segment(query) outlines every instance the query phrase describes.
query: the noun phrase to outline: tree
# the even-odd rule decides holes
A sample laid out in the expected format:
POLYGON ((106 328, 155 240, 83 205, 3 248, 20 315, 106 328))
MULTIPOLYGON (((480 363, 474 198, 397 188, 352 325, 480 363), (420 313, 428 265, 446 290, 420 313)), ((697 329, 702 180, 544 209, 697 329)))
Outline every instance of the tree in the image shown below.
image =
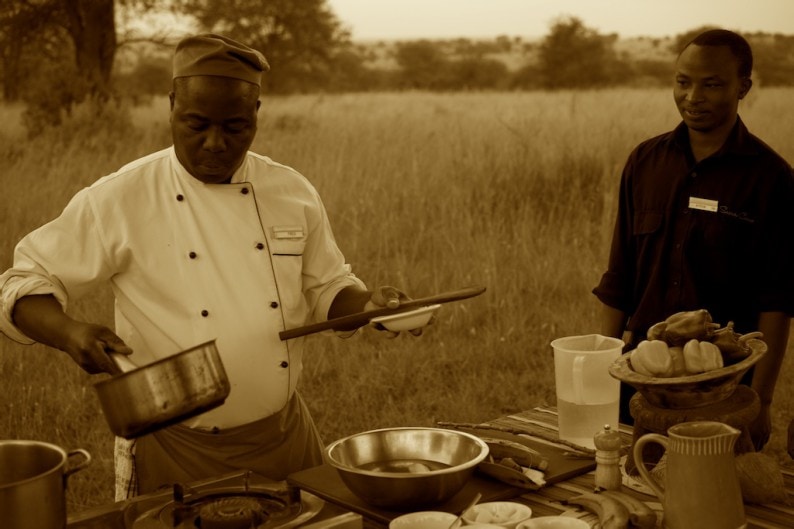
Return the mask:
POLYGON ((437 45, 428 40, 398 42, 395 52, 395 59, 401 71, 402 83, 403 87, 421 89, 440 89, 446 86, 449 63, 445 55, 437 45))
POLYGON ((548 88, 578 88, 618 84, 616 77, 626 69, 616 56, 613 45, 617 39, 617 35, 602 36, 595 31, 584 26, 581 20, 575 17, 563 17, 554 23, 548 36, 544 39, 539 48, 539 61, 538 70, 542 77, 542 84, 548 88))
POLYGON ((25 56, 25 51, 38 41, 50 16, 45 10, 26 3, 5 1, 0 6, 0 68, 2 72, 3 96, 6 101, 17 101, 21 95, 23 82, 29 73, 29 62, 25 56))
POLYGON ((82 73, 86 91, 84 95, 106 98, 109 92, 109 83, 117 44, 116 37, 114 0, 63 0, 61 4, 63 11, 63 24, 73 43, 77 70, 82 73))
POLYGON ((47 53, 48 49, 70 47, 74 69, 78 74, 81 87, 74 94, 79 101, 88 96, 107 97, 116 45, 114 10, 114 0, 6 0, 3 4, 0 32, 3 48, 4 81, 6 94, 14 97, 21 84, 21 64, 23 57, 37 57, 43 61, 64 60, 62 48, 55 54, 47 53))
POLYGON ((222 2, 214 0, 176 0, 176 8, 183 13, 194 17, 205 30, 228 35, 253 47, 264 53, 274 74, 263 76, 264 89, 271 92, 287 92, 308 90, 323 86, 330 79, 335 59, 350 46, 349 32, 343 28, 324 0, 271 0, 265 3, 258 0, 229 0, 222 2))
POLYGON ((718 29, 717 26, 704 25, 677 35, 670 46, 670 50, 677 56, 684 48, 688 44, 698 35, 706 31, 714 29, 718 29))
POLYGON ((774 35, 763 37, 751 38, 754 58, 754 69, 753 78, 766 86, 789 86, 794 84, 794 36, 774 35))
POLYGON ((509 81, 509 73, 505 64, 495 59, 476 57, 467 57, 451 62, 449 68, 450 72, 449 76, 451 88, 477 90, 506 88, 509 81))
POLYGON ((30 134, 35 134, 46 125, 59 125, 64 114, 69 114, 75 104, 90 98, 100 103, 99 108, 108 100, 110 92, 110 79, 116 47, 114 0, 4 0, 0 9, 0 46, 3 50, 2 55, 4 94, 8 100, 22 99, 25 103, 25 123, 30 134))

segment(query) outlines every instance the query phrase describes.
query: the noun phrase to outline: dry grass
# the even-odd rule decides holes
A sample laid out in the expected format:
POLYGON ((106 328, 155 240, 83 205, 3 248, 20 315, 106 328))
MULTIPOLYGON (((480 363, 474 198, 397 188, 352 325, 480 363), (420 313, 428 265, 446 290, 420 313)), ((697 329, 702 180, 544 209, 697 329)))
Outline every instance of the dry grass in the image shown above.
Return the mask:
MULTIPOLYGON (((598 331, 598 303, 590 292, 602 273, 606 260, 620 169, 631 148, 642 139, 672 128, 678 121, 668 90, 614 90, 600 92, 485 94, 376 94, 265 99, 256 150, 298 169, 314 182, 324 198, 339 244, 358 274, 370 284, 394 283, 417 297, 474 284, 488 287, 484 296, 444 307, 435 326, 418 339, 404 335, 389 341, 366 329, 347 341, 316 335, 309 339, 302 390, 327 441, 361 430, 393 425, 432 425, 436 420, 479 421, 555 400, 549 342, 556 336, 598 331)), ((9 131, 0 161, 0 175, 4 191, 0 199, 0 268, 11 264, 13 244, 28 231, 56 215, 75 191, 139 155, 168 145, 167 100, 158 100, 149 108, 132 109, 130 128, 84 118, 69 131, 26 143, 9 131)), ((0 343, 0 438, 33 438, 90 450, 96 462, 69 480, 69 508, 73 512, 112 501, 112 438, 99 412, 90 379, 61 353, 38 346, 22 347, 2 337, 0 343)), ((748 125, 789 160, 794 160, 794 120, 779 119, 790 107, 794 90, 766 90, 757 92, 741 112, 748 125)), ((784 460, 785 426, 794 413, 794 399, 789 395, 794 363, 789 354, 778 386, 773 436, 767 450, 784 460)), ((110 298, 103 291, 73 307, 80 316, 110 323, 110 298)))

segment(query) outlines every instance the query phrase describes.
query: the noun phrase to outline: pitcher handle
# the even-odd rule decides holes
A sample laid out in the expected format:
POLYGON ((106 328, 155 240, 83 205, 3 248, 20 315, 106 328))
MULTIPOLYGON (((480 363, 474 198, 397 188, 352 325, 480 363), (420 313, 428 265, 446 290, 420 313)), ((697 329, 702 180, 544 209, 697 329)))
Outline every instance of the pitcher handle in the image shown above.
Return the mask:
POLYGON ((664 435, 653 433, 642 435, 635 443, 633 449, 633 455, 636 467, 640 474, 647 484, 653 491, 662 503, 664 503, 664 496, 665 492, 662 484, 653 477, 647 469, 643 457, 643 449, 646 444, 655 442, 661 445, 666 453, 668 446, 668 438, 664 435))
POLYGON ((572 368, 572 377, 574 404, 584 404, 584 386, 583 377, 584 371, 585 355, 579 355, 574 358, 572 368))
POLYGON ((65 469, 63 477, 65 482, 66 478, 72 474, 88 466, 91 462, 92 458, 89 452, 83 449, 76 449, 68 452, 67 457, 68 458, 79 455, 83 456, 84 461, 65 469))

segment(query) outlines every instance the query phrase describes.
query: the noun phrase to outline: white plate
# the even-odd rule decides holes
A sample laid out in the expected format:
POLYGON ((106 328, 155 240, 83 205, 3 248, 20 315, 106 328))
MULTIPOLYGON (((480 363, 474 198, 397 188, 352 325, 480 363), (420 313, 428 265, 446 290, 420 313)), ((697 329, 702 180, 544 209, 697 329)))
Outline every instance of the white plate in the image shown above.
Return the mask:
POLYGON ((394 332, 416 329, 427 325, 433 314, 441 307, 441 303, 432 305, 405 312, 372 318, 369 323, 379 323, 389 330, 394 332))
POLYGON ((395 518, 389 523, 389 529, 448 529, 451 524, 456 520, 457 516, 451 513, 435 511, 420 511, 402 515, 395 518))
POLYGON ((528 519, 532 516, 532 509, 528 506, 517 502, 505 501, 500 501, 496 502, 489 502, 478 504, 473 507, 463 515, 463 519, 468 525, 485 523, 500 526, 507 529, 513 529, 521 522, 528 519))
POLYGON ((590 529, 590 524, 580 519, 563 516, 541 516, 543 517, 533 518, 521 522, 516 529, 590 529))

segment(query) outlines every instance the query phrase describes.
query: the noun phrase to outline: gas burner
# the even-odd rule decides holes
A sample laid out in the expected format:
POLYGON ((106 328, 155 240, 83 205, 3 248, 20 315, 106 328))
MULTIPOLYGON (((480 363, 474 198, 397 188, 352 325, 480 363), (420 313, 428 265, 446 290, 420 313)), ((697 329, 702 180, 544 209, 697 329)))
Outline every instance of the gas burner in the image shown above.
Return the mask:
POLYGON ((141 527, 150 527, 149 520, 158 520, 163 527, 201 529, 244 529, 272 527, 283 527, 285 522, 291 521, 303 511, 299 493, 296 499, 290 493, 299 491, 295 489, 288 490, 283 494, 272 491, 264 491, 248 490, 242 491, 215 489, 185 497, 181 488, 175 487, 174 500, 159 508, 152 509, 138 520, 147 520, 141 527))
POLYGON ((93 509, 67 521, 67 529, 211 529, 215 528, 276 529, 291 529, 306 523, 322 511, 327 516, 338 510, 327 506, 323 500, 284 481, 277 482, 250 472, 242 471, 184 485, 177 484, 170 490, 163 490, 136 497, 126 501, 93 509))
POLYGON ((256 529, 277 528, 282 529, 299 525, 315 515, 323 505, 319 499, 319 508, 304 500, 299 489, 289 486, 275 488, 271 486, 261 487, 251 484, 246 477, 242 486, 222 487, 202 487, 198 490, 175 485, 173 491, 173 500, 152 509, 137 517, 131 528, 136 529, 162 527, 190 529, 256 529))
POLYGON ((195 524, 203 529, 248 529, 253 526, 258 526, 270 517, 267 508, 255 498, 243 497, 232 497, 211 500, 200 507, 195 524))

